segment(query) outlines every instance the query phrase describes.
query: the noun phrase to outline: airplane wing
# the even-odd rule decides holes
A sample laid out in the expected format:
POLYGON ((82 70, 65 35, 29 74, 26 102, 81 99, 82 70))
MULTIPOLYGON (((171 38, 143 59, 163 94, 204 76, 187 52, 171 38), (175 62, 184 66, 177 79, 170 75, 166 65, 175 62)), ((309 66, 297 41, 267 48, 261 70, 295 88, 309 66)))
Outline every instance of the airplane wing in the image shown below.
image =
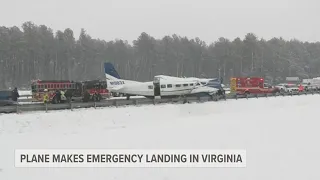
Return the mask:
POLYGON ((193 89, 190 94, 203 93, 207 93, 211 95, 217 92, 218 90, 218 89, 210 87, 204 86, 200 86, 198 87, 193 89))

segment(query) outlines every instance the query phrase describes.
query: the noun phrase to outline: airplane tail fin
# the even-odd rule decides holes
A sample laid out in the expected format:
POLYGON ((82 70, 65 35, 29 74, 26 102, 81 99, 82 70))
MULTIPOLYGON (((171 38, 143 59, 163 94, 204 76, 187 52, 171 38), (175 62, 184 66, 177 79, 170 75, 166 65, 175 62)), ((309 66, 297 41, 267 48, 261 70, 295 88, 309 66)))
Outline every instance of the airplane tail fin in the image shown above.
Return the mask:
POLYGON ((104 63, 104 67, 106 79, 109 80, 115 80, 120 79, 120 77, 118 73, 115 69, 113 65, 111 63, 107 62, 108 63, 104 63))

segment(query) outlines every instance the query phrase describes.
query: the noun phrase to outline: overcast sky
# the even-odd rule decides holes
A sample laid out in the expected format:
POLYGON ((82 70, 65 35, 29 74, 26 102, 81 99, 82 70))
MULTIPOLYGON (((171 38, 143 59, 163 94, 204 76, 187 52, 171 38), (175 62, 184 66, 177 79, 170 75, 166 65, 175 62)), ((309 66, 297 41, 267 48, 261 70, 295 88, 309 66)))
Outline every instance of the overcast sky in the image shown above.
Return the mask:
POLYGON ((142 32, 146 32, 152 36, 157 38, 161 38, 166 35, 176 34, 192 38, 197 37, 207 42, 211 42, 215 41, 220 37, 225 37, 231 39, 238 37, 243 38, 247 32, 254 32, 258 37, 268 39, 281 36, 286 39, 296 38, 305 41, 320 41, 320 0, 85 0, 16 0, 4 1, 1 2, 0 19, 0 26, 21 26, 23 22, 32 21, 38 25, 43 24, 48 26, 55 30, 63 30, 70 27, 74 32, 77 39, 81 28, 84 28, 92 37, 107 40, 113 40, 117 38, 127 40, 130 42, 138 37, 142 32))

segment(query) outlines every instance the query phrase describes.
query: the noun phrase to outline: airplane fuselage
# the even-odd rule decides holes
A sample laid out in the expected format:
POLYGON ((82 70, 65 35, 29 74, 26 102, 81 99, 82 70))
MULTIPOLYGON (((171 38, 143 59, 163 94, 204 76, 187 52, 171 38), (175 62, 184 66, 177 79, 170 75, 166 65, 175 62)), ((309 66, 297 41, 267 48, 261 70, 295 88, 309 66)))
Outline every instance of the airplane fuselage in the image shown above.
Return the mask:
MULTIPOLYGON (((217 89, 204 86, 197 80, 191 79, 160 79, 158 87, 160 92, 160 97, 174 97, 194 94, 205 93, 211 95, 215 93, 217 89)), ((122 80, 107 80, 108 87, 109 91, 119 93, 125 94, 131 96, 135 95, 149 97, 155 97, 155 85, 153 81, 147 82, 141 82, 122 80)))

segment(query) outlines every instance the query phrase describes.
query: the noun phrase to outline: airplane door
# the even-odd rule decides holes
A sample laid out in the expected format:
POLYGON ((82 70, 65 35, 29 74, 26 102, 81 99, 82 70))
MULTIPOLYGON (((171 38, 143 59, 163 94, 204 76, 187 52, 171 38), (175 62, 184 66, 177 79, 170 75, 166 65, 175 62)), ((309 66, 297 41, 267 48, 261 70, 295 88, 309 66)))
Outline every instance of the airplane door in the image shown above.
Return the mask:
POLYGON ((160 98, 161 97, 160 86, 160 79, 159 78, 155 78, 153 83, 154 87, 154 97, 156 98, 160 98))

